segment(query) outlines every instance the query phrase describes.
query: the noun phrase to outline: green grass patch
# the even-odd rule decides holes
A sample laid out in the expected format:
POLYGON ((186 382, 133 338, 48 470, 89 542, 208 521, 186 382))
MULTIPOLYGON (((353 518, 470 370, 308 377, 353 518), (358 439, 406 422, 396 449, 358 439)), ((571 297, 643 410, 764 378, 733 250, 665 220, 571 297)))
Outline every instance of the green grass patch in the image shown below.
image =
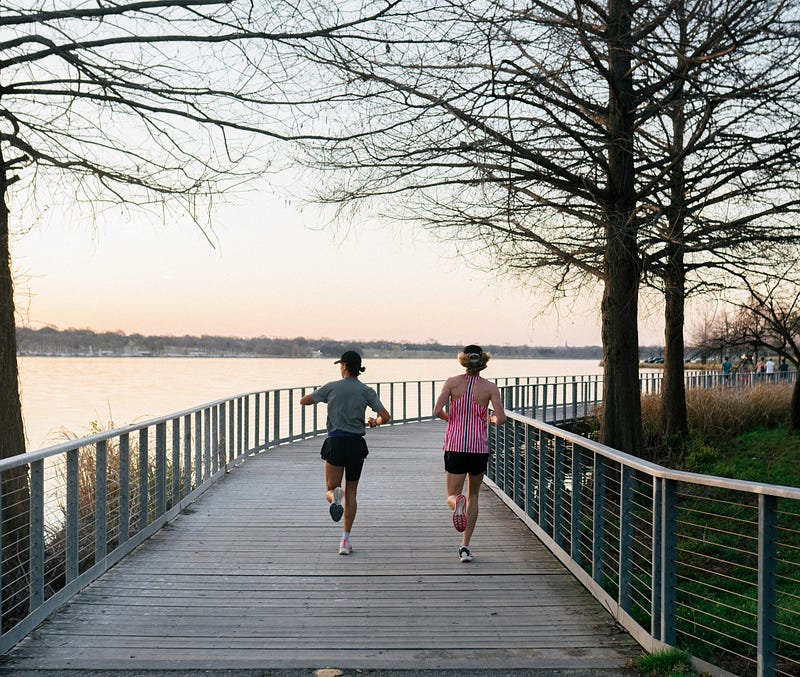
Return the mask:
POLYGON ((697 674, 693 668, 688 653, 675 649, 668 649, 643 656, 635 662, 635 668, 642 677, 677 677, 697 674))
POLYGON ((713 445, 694 439, 690 444, 685 460, 685 469, 692 472, 765 483, 796 487, 800 487, 800 436, 789 433, 787 425, 771 429, 760 429, 744 433, 728 441, 713 445))

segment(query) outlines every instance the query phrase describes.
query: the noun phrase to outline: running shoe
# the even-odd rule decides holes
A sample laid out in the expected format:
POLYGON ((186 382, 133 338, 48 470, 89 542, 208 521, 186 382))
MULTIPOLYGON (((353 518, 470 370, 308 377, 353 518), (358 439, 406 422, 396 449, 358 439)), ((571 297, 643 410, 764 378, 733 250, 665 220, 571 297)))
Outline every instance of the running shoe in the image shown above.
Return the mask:
POLYGON ((330 505, 329 511, 332 519, 338 522, 342 517, 344 510, 342 505, 344 494, 342 487, 336 487, 333 491, 333 501, 330 505))
POLYGON ((465 546, 460 546, 458 553, 459 558, 462 563, 470 562, 474 559, 470 552, 469 548, 465 546))
POLYGON ((459 494, 456 498, 455 507, 452 518, 455 529, 460 532, 465 531, 467 525, 466 508, 466 498, 463 494, 459 494))
POLYGON ((349 540, 344 535, 340 542, 338 553, 340 555, 348 555, 352 553, 352 547, 349 540))

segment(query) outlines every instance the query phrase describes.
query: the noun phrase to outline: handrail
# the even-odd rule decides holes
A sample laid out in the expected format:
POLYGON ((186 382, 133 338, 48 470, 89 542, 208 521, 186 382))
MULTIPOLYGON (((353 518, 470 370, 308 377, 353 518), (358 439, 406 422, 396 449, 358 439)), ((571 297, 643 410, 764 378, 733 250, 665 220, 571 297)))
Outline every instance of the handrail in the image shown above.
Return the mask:
MULTIPOLYGON (((0 653, 6 652, 64 602, 103 573, 191 503, 236 464, 243 462, 246 457, 278 446, 325 433, 325 420, 316 407, 300 407, 299 398, 315 389, 314 385, 239 394, 156 418, 0 460, 0 504, 4 518, 0 530, 0 606, 2 621, 0 653)), ((393 415, 392 424, 429 420, 442 380, 371 383, 393 415)))
MULTIPOLYGON (((234 466, 252 455, 291 442, 324 434, 326 423, 315 407, 299 407, 300 398, 315 388, 306 386, 240 394, 150 420, 0 460, 0 504, 5 518, 0 533, 3 567, 0 571, 0 606, 3 620, 0 653, 5 653, 53 611, 163 526, 234 466), (22 516, 16 522, 7 518, 10 511, 22 516), (14 483, 21 471, 25 481, 14 483), (17 546, 16 558, 7 556, 17 546)), ((675 518, 676 487, 699 486, 705 491, 736 492, 766 503, 764 533, 794 533, 774 505, 798 506, 799 490, 683 473, 656 466, 534 419, 530 414, 558 422, 573 419, 602 400, 602 379, 597 376, 576 377, 528 377, 497 379, 510 414, 508 423, 500 429, 492 427, 495 456, 490 466, 490 480, 541 537, 598 598, 608 602, 643 646, 674 644, 673 630, 681 639, 683 630, 669 625, 678 587, 670 583, 678 547, 669 537, 675 518), (652 571, 635 575, 603 550, 598 529, 619 523, 618 550, 628 552, 635 542, 636 563, 649 551, 652 571), (593 505, 606 505, 615 494, 606 488, 616 480, 628 502, 631 491, 648 499, 614 506, 617 517, 591 510, 579 500, 601 474, 605 483, 592 494, 593 505), (647 576, 661 583, 635 598, 637 606, 652 604, 659 614, 639 610, 634 620, 631 593, 615 597, 608 592, 608 578, 623 591, 645 586, 647 576), (641 524, 620 519, 619 514, 649 512, 654 520, 643 537, 641 524), (566 485, 579 476, 581 491, 565 505, 566 485), (642 617, 654 619, 652 633, 643 631, 642 617), (669 558, 661 569, 654 552, 669 558), (568 455, 578 466, 561 467, 568 455), (584 521, 588 519, 593 529, 587 537, 584 521), (584 562, 594 566, 587 578, 584 562), (613 479, 615 467, 623 479, 613 479), (578 522, 565 522, 567 513, 578 522), (519 445, 522 430, 526 446, 519 445), (607 573, 619 569, 616 578, 607 573)), ((393 416, 392 424, 429 420, 442 381, 371 383, 393 416)), ((768 607, 778 612, 764 616, 762 633, 786 626, 787 605, 768 607)), ((657 392, 662 384, 654 375, 642 375, 641 392, 657 392)), ((686 374, 689 388, 716 383, 706 375, 686 374)), ((758 573, 768 585, 774 583, 778 564, 758 573)), ((791 559, 789 577, 795 576, 794 549, 787 555, 781 550, 781 568, 791 559)), ((764 542, 764 553, 774 552, 780 540, 764 542)), ((784 660, 784 654, 767 650, 765 655, 784 660)), ((767 659, 764 675, 792 673, 770 672, 767 659)), ((759 595, 768 588, 758 584, 759 595)))
POLYGON ((551 551, 648 651, 677 646, 690 652, 697 668, 712 675, 800 675, 800 627, 797 601, 800 597, 800 489, 675 471, 617 451, 599 443, 511 411, 504 426, 490 426, 491 457, 486 481, 551 551))

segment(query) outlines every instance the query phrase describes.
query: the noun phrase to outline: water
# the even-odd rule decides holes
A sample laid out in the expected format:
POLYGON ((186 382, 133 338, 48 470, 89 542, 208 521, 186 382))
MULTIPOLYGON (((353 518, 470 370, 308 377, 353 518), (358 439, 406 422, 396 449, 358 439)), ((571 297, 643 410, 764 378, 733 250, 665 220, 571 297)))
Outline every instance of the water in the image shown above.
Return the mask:
MULTIPOLYGON (((24 417, 29 451, 63 441, 62 429, 81 436, 87 434, 91 421, 99 421, 105 426, 112 420, 115 428, 190 408, 225 397, 258 390, 317 385, 339 378, 339 369, 331 359, 231 358, 143 358, 21 357, 20 376, 24 417)), ((366 371, 362 376, 364 382, 418 380, 440 380, 463 371, 455 359, 364 359, 366 371)), ((596 360, 513 360, 493 359, 483 375, 490 378, 522 376, 564 376, 600 374, 602 369, 596 360)))

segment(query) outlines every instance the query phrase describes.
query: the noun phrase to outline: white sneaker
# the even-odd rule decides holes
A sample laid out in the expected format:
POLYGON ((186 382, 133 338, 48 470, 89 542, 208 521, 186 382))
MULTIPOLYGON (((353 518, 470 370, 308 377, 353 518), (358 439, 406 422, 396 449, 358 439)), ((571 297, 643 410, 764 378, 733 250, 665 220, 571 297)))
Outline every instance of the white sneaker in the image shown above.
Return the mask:
POLYGON ((333 520, 338 522, 342 517, 344 510, 342 505, 344 497, 344 490, 340 487, 336 487, 333 491, 333 501, 328 509, 333 520))
POLYGON ((465 546, 460 546, 458 554, 459 558, 462 563, 470 562, 474 559, 470 552, 469 548, 465 546))
POLYGON ((340 542, 338 553, 340 555, 348 555, 352 553, 352 547, 349 539, 343 536, 340 542))

